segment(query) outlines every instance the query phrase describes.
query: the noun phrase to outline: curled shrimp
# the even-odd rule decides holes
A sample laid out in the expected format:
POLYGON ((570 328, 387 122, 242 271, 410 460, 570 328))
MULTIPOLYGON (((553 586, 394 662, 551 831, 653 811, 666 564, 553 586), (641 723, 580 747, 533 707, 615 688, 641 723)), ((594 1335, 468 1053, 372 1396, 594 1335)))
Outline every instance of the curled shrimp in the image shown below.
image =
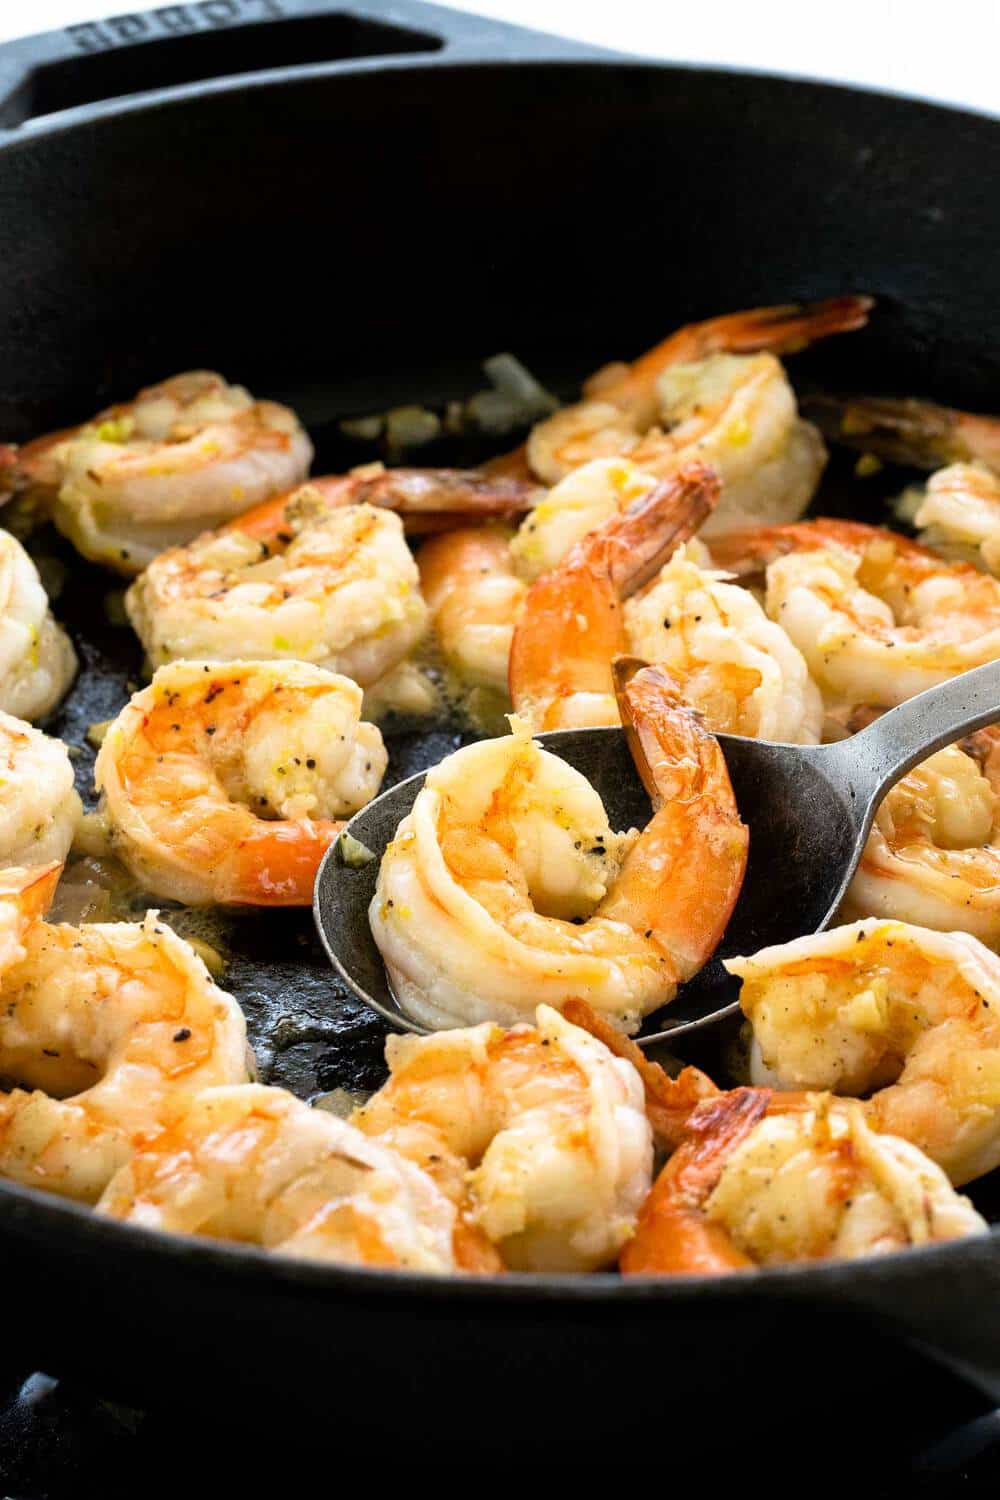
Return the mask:
POLYGON ((623 1250, 620 1265, 625 1275, 724 1274, 760 1266, 834 1258, 854 1259, 936 1241, 988 1233, 988 1225, 968 1201, 955 1192, 943 1171, 908 1141, 872 1130, 859 1103, 822 1094, 775 1095, 766 1089, 738 1089, 699 1104, 687 1121, 684 1140, 664 1167, 642 1209, 635 1234, 623 1250))
POLYGON ((893 462, 931 470, 953 463, 980 463, 1000 474, 1000 419, 993 416, 973 414, 912 398, 815 396, 807 401, 808 412, 832 442, 844 443, 893 462))
POLYGON ((489 1019, 512 1025, 541 1002, 558 1008, 580 996, 628 1031, 675 995, 678 984, 699 970, 719 942, 742 883, 748 846, 721 751, 660 668, 639 670, 621 689, 622 713, 633 734, 634 754, 654 804, 653 818, 641 833, 612 831, 600 798, 583 776, 532 740, 526 726, 514 719, 512 735, 462 748, 433 768, 383 857, 368 917, 396 994, 407 1013, 431 1028, 489 1019))
POLYGON ((682 685, 686 699, 701 713, 707 726, 713 731, 792 743, 818 744, 823 724, 823 698, 810 676, 802 654, 778 624, 770 620, 752 592, 728 581, 725 574, 700 565, 696 543, 678 549, 652 584, 625 603, 624 620, 630 647, 639 657, 665 665, 682 685))
POLYGON ((568 1004, 566 1016, 631 1060, 644 1082, 647 1112, 657 1144, 671 1155, 642 1207, 635 1235, 625 1244, 620 1263, 625 1274, 720 1274, 761 1265, 837 1256, 851 1258, 986 1231, 986 1224, 967 1201, 955 1194, 943 1172, 909 1142, 872 1131, 858 1103, 823 1094, 776 1094, 767 1088, 742 1088, 723 1093, 700 1071, 687 1066, 675 1080, 633 1043, 611 1032, 607 1022, 581 1001, 568 1004))
POLYGON ((869 704, 890 707, 969 668, 994 660, 1000 653, 1000 582, 968 564, 947 562, 928 549, 889 530, 850 521, 819 519, 787 526, 765 527, 712 539, 712 558, 722 567, 745 574, 766 569, 766 610, 796 645, 829 704, 869 704))
POLYGON ((1000 959, 966 932, 942 933, 896 921, 867 920, 763 950, 751 957, 726 960, 726 968, 743 980, 740 1003, 753 1028, 752 1080, 784 1089, 828 1089, 840 1094, 865 1095, 865 1115, 871 1127, 917 1144, 958 1186, 1000 1165, 1000 959))
POLYGON ((76 673, 77 657, 67 635, 52 617, 47 596, 33 562, 19 542, 7 532, 0 532, 0 709, 25 721, 39 718, 50 712, 62 698, 76 673))
POLYGON ((696 530, 718 500, 719 484, 713 471, 696 464, 665 480, 578 543, 556 569, 538 579, 529 590, 512 641, 509 666, 510 698, 517 712, 529 718, 536 731, 620 723, 611 665, 613 658, 629 651, 623 600, 647 582, 673 550, 696 530))
POLYGON ((22 721, 0 711, 0 863, 4 866, 36 866, 66 859, 83 809, 74 785, 74 771, 65 744, 22 721))
POLYGON ((190 544, 161 553, 126 593, 126 610, 154 668, 178 659, 289 659, 309 662, 344 674, 368 687, 395 667, 420 639, 426 627, 426 607, 420 594, 417 570, 396 514, 366 504, 331 509, 306 486, 295 505, 261 506, 219 531, 206 533, 190 544))
POLYGON ((232 386, 212 371, 184 372, 139 392, 133 400, 107 408, 89 422, 25 445, 15 457, 13 483, 34 502, 52 506, 54 522, 84 556, 131 576, 140 572, 160 550, 182 543, 305 478, 312 456, 312 444, 291 409, 272 402, 255 400, 242 386, 232 386))
POLYGON ((235 661, 227 663, 178 662, 157 671, 150 686, 135 695, 107 731, 94 770, 112 848, 149 892, 190 904, 309 905, 318 864, 341 825, 335 820, 361 808, 377 792, 388 761, 379 729, 360 720, 362 693, 356 683, 304 663, 235 661))
POLYGON ((0 1097, 0 1175, 71 1198, 93 1203, 135 1148, 178 1117, 202 1088, 247 1080, 248 1058, 244 1018, 234 999, 214 985, 199 957, 150 911, 141 923, 89 924, 79 927, 42 921, 61 869, 56 865, 4 872, 0 887, 0 1070, 17 1085, 0 1097))
POLYGON ((454 1206, 428 1175, 403 1156, 328 1113, 313 1109, 283 1090, 259 1085, 205 1088, 179 1119, 157 1134, 115 1174, 97 1204, 99 1213, 145 1227, 257 1244, 276 1252, 313 1260, 441 1273, 465 1268, 454 1206))
POLYGON ((1000 947, 1000 729, 988 728, 930 757, 902 778, 883 799, 844 904, 844 917, 875 916, 893 918, 940 930, 969 932, 994 949, 1000 947))
POLYGON ((458 689, 486 689, 499 699, 506 699, 511 642, 529 584, 560 563, 567 552, 588 533, 602 526, 653 489, 658 482, 625 459, 598 459, 569 474, 537 501, 514 534, 498 527, 466 526, 424 543, 417 555, 422 591, 430 612, 430 620, 445 663, 458 689))
POLYGON ((484 1236, 510 1269, 588 1271, 612 1263, 631 1231, 652 1177, 652 1138, 644 1112, 642 1084, 633 1066, 547 1006, 539 1006, 534 1025, 519 1025, 507 1031, 490 1024, 438 1033, 430 1037, 390 1036, 386 1043, 390 1080, 352 1116, 352 1124, 425 1167, 453 1195, 462 1193, 467 1223, 484 1236))
POLYGON ((800 349, 819 338, 863 326, 871 303, 867 298, 843 297, 812 305, 756 309, 684 327, 630 365, 601 370, 585 387, 585 400, 555 412, 532 430, 525 453, 531 470, 550 484, 591 458, 625 455, 656 477, 666 477, 695 457, 713 463, 723 476, 723 500, 708 526, 709 533, 751 520, 793 520, 807 506, 825 462, 825 451, 816 429, 798 417, 794 395, 775 354, 800 349))

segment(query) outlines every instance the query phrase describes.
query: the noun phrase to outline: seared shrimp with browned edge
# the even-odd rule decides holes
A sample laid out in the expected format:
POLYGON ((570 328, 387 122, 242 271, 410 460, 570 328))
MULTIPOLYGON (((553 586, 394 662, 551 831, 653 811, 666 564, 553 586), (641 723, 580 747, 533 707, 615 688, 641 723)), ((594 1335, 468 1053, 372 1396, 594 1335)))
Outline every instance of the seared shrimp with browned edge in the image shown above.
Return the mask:
POLYGON ((457 1204, 470 1231, 480 1234, 509 1269, 587 1272, 611 1264, 631 1233, 651 1180, 653 1139, 643 1108, 643 1087, 634 1067, 548 1006, 539 1006, 532 1025, 523 1024, 506 1031, 493 1024, 440 1032, 428 1037, 390 1036, 385 1047, 391 1078, 351 1119, 366 1134, 396 1149, 428 1171, 457 1204))
POLYGON ((636 1230, 623 1249, 620 1266, 627 1275, 720 1274, 762 1266, 839 1257, 851 1259, 987 1231, 987 1225, 969 1202, 954 1191, 943 1171, 907 1140, 875 1132, 858 1103, 822 1093, 782 1094, 763 1087, 718 1091, 706 1076, 689 1066, 674 1080, 584 1004, 571 1001, 566 1015, 617 1051, 628 1054, 644 1080, 647 1110, 659 1146, 671 1154, 642 1208, 636 1230))
POLYGON ((138 573, 162 549, 189 541, 203 529, 218 524, 300 481, 307 474, 313 451, 309 438, 292 410, 273 402, 256 400, 242 387, 230 385, 218 373, 192 370, 144 389, 131 401, 111 406, 83 425, 41 438, 9 453, 5 476, 0 468, 0 484, 51 511, 56 524, 83 555, 129 576, 138 573))
POLYGON ((178 662, 157 671, 150 686, 135 695, 108 730, 96 761, 95 778, 112 847, 148 892, 190 904, 309 905, 318 865, 344 818, 365 805, 378 790, 388 760, 379 729, 360 720, 362 691, 354 682, 303 662, 178 662))
POLYGON ((182 1115, 199 1091, 209 1086, 247 1081, 249 1063, 244 1018, 234 999, 218 988, 190 947, 150 911, 142 922, 73 926, 42 921, 61 869, 56 864, 30 870, 12 869, 0 874, 0 1071, 16 1085, 0 1097, 0 1176, 92 1204, 135 1149, 182 1115))
POLYGON ((711 535, 735 524, 796 519, 808 504, 825 462, 825 451, 817 430, 798 416, 795 397, 776 355, 794 352, 818 339, 864 326, 871 303, 870 298, 846 296, 810 305, 751 309, 683 327, 631 364, 604 367, 584 385, 584 400, 557 411, 533 428, 521 462, 513 455, 505 467, 514 471, 523 466, 551 485, 582 464, 599 457, 626 456, 656 477, 666 477, 694 458, 713 463, 723 479, 723 500, 706 528, 711 535))
POLYGON ((332 507, 306 485, 294 503, 259 507, 219 531, 206 533, 188 545, 161 553, 126 594, 126 610, 154 668, 179 659, 230 660, 242 658, 298 660, 341 672, 367 688, 404 659, 424 634, 427 616, 415 563, 396 513, 367 504, 332 507))
POLYGON ((384 854, 368 917, 397 996, 406 1013, 430 1028, 490 1020, 513 1025, 542 1002, 560 1009, 570 998, 583 997, 624 1029, 635 1030, 642 1017, 672 999, 679 984, 702 968, 720 939, 742 883, 747 853, 747 831, 739 817, 722 752, 662 668, 621 667, 622 714, 632 734, 633 753, 653 802, 654 814, 644 831, 614 832, 599 795, 582 774, 536 743, 516 718, 511 736, 468 745, 433 768, 384 854))
POLYGON ((802 654, 829 707, 865 704, 889 707, 966 670, 1000 657, 1000 582, 967 563, 949 563, 925 547, 887 529, 845 520, 819 518, 792 525, 756 528, 713 539, 710 550, 717 565, 745 576, 766 573, 766 613, 781 626, 802 654))
POLYGON ((744 981, 739 1001, 753 1029, 753 1081, 788 1089, 830 1089, 841 1094, 865 1096, 864 1111, 869 1124, 919 1145, 959 1186, 1000 1165, 1000 957, 964 932, 942 933, 898 921, 865 920, 727 961, 725 966, 744 981))

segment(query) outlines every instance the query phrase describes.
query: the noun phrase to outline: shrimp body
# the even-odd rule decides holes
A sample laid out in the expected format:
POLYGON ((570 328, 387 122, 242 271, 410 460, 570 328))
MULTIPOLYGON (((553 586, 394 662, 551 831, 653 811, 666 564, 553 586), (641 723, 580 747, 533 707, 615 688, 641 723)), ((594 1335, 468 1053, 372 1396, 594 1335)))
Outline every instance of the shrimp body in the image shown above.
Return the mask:
POLYGON ((560 1009, 570 998, 581 997, 628 1029, 674 996, 678 983, 700 969, 720 939, 742 881, 747 847, 721 751, 658 668, 635 676, 622 695, 657 809, 643 833, 612 831, 600 797, 581 774, 536 744, 518 720, 510 737, 477 743, 454 753, 429 772, 415 802, 384 854, 368 918, 394 988, 406 1012, 431 1029, 489 1019, 512 1025, 541 1002, 560 1009))
POLYGON ((416 566, 404 540, 401 522, 392 512, 363 505, 331 510, 319 503, 299 507, 292 515, 253 512, 228 527, 161 554, 126 593, 126 609, 154 667, 179 659, 294 659, 339 671, 367 687, 404 658, 424 633, 426 617, 416 566))
POLYGON ((312 457, 312 444, 292 411, 273 402, 254 400, 242 386, 231 386, 211 371, 183 373, 141 391, 132 401, 108 408, 87 424, 26 445, 17 457, 18 483, 36 501, 52 505, 54 522, 83 555, 129 576, 138 573, 159 551, 184 542, 304 478, 312 457))
POLYGON ((891 531, 854 522, 822 519, 735 534, 713 541, 712 556, 719 565, 745 571, 766 565, 766 608, 800 650, 813 676, 831 705, 866 703, 890 707, 969 668, 994 660, 1000 653, 1000 582, 968 564, 946 562, 927 549, 891 531))
POLYGON ((341 825, 335 820, 361 808, 377 792, 388 760, 379 730, 359 720, 363 693, 354 682, 305 663, 236 661, 225 663, 179 662, 158 670, 149 687, 136 694, 107 732, 95 765, 95 779, 113 848, 147 890, 188 904, 241 903, 272 905, 309 905, 318 864, 341 825))
POLYGON ((557 568, 537 579, 527 594, 511 647, 509 674, 510 697, 517 712, 528 717, 536 730, 611 725, 620 722, 611 662, 629 650, 622 602, 651 578, 668 556, 696 530, 718 500, 719 488, 715 471, 693 464, 679 474, 661 482, 575 545, 557 568))
POLYGON ((423 545, 418 554, 421 587, 430 611, 431 624, 448 668, 461 687, 484 688, 506 698, 511 645, 529 584, 558 565, 569 551, 589 533, 613 522, 615 517, 654 488, 657 481, 624 459, 593 460, 567 475, 536 503, 513 535, 499 528, 471 527, 454 530, 423 545))
POLYGON ((0 710, 29 721, 49 713, 64 695, 76 671, 77 657, 67 636, 52 617, 47 596, 33 562, 19 542, 7 532, 0 532, 0 710))
POLYGON ((686 1121, 685 1138, 660 1174, 640 1214, 637 1231, 622 1253, 621 1268, 627 1274, 724 1274, 760 1266, 835 1258, 855 1259, 926 1243, 988 1233, 988 1226, 969 1202, 954 1191, 943 1171, 908 1141, 872 1130, 859 1103, 824 1094, 774 1095, 767 1089, 737 1089, 701 1103, 686 1121))
POLYGON ((150 911, 141 923, 53 925, 38 919, 53 891, 60 868, 56 865, 37 870, 5 872, 0 904, 0 1070, 18 1085, 0 1097, 0 1176, 92 1203, 133 1150, 178 1116, 201 1088, 246 1080, 248 1060, 244 1018, 235 1001, 213 984, 200 958, 150 911))
POLYGON ((590 459, 626 456, 659 478, 666 477, 696 457, 719 467, 724 483, 723 500, 707 528, 718 532, 750 520, 792 520, 806 507, 826 460, 817 430, 799 419, 793 394, 775 354, 800 349, 815 339, 863 326, 870 303, 867 299, 847 297, 809 306, 756 309, 685 327, 633 363, 601 370, 584 388, 586 399, 556 412, 533 428, 525 451, 530 470, 551 485, 590 459))
POLYGON ((512 1270, 588 1271, 611 1263, 631 1231, 651 1180, 652 1136, 644 1111, 642 1086, 635 1068, 547 1006, 539 1006, 535 1026, 521 1025, 505 1032, 491 1023, 421 1038, 393 1035, 386 1042, 390 1080, 351 1118, 354 1126, 414 1159, 447 1184, 463 1184, 467 1222, 485 1236, 512 1270))
POLYGON ((625 603, 625 625, 630 647, 641 658, 663 664, 682 684, 686 699, 703 714, 706 725, 713 731, 792 743, 818 744, 824 715, 821 696, 809 673, 801 653, 778 624, 769 619, 751 592, 727 581, 724 575, 698 565, 695 543, 679 548, 649 587, 625 603))
POLYGON ((65 745, 18 719, 0 711, 0 862, 5 866, 36 866, 66 859, 83 808, 74 786, 74 772, 65 745))
POLYGON ((883 799, 845 902, 845 915, 892 917, 943 931, 967 931, 994 949, 1000 947, 1000 732, 993 728, 978 732, 960 746, 952 746, 930 757, 901 779, 883 799))
POLYGON ((958 1185, 1000 1165, 1000 959, 966 932, 940 933, 900 922, 869 919, 726 962, 726 967, 744 980, 740 1003, 753 1028, 753 1080, 787 1089, 829 1089, 842 1094, 870 1094, 863 1107, 871 1127, 912 1142, 939 1164, 958 1185))
POLYGON ((929 478, 924 496, 913 516, 913 524, 920 529, 922 543, 947 557, 976 562, 995 576, 1000 575, 1000 477, 982 464, 956 463, 938 471, 929 478))
POLYGON ((460 1268, 455 1245, 456 1208, 426 1173, 397 1153, 329 1114, 312 1108, 281 1089, 245 1084, 204 1089, 180 1118, 151 1139, 114 1175, 97 1204, 99 1212, 143 1227, 256 1244, 277 1252, 314 1260, 442 1273, 460 1268))

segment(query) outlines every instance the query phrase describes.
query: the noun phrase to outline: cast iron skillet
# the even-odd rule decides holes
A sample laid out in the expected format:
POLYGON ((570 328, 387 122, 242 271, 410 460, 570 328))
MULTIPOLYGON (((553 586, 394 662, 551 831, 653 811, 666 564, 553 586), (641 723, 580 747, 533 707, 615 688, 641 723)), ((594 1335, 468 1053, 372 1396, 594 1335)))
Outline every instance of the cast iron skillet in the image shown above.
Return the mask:
MULTIPOLYGON (((584 371, 690 318, 765 302, 865 289, 880 299, 870 331, 825 344, 796 362, 796 378, 835 386, 906 390, 989 410, 1000 382, 1000 198, 1000 128, 993 120, 912 101, 794 80, 631 62, 427 6, 313 0, 203 0, 0 47, 0 435, 17 440, 75 419, 171 370, 208 365, 296 407, 318 440, 317 471, 364 456, 338 446, 335 418, 408 400, 438 400, 475 390, 482 356, 512 348, 553 387, 568 393, 584 371)), ((909 1339, 1000 1395, 1000 1243, 989 1239, 846 1266, 803 1267, 712 1282, 522 1277, 495 1283, 356 1273, 123 1228, 16 1186, 0 1184, 6 1332, 56 1373, 76 1370, 126 1400, 161 1391, 206 1400, 284 1396, 303 1409, 349 1409, 350 1425, 413 1433, 445 1419, 450 1433, 516 1409, 519 1428, 551 1443, 593 1411, 606 1434, 719 1395, 786 1414, 808 1371, 806 1406, 837 1383, 842 1399, 873 1388, 886 1340, 909 1339)), ((302 913, 233 924, 228 983, 245 1007, 268 1077, 303 1092, 378 1082, 382 1028, 336 985, 302 913)), ((140 665, 130 636, 105 622, 98 600, 111 581, 66 553, 71 578, 56 609, 76 633, 85 673, 53 727, 79 743, 85 724, 116 711, 140 665)), ((393 776, 432 763, 457 742, 445 732, 393 746, 393 776)))

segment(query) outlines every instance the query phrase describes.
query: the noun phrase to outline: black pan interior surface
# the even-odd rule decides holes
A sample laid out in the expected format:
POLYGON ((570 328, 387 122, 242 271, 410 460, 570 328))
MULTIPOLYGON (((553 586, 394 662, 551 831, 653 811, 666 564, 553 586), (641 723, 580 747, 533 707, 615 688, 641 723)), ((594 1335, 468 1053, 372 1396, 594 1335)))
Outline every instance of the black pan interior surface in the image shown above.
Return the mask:
MULTIPOLYGON (((908 392, 989 410, 1000 387, 1000 199, 987 188, 1000 172, 1000 128, 992 121, 911 101, 789 80, 580 57, 462 28, 452 17, 438 55, 282 69, 106 108, 86 101, 50 121, 0 122, 0 433, 15 441, 78 419, 174 369, 212 367, 298 410, 317 443, 316 473, 373 456, 340 436, 339 419, 406 402, 443 403, 479 388, 482 357, 510 349, 561 396, 605 359, 633 354, 679 323, 737 307, 867 290, 879 299, 871 326, 794 359, 798 385, 908 392)), ((601 1399, 601 1372, 671 1336, 677 1364, 635 1399, 653 1414, 673 1394, 714 1391, 755 1367, 788 1386, 788 1351, 824 1346, 837 1368, 838 1334, 908 1336, 1000 1391, 1000 1260, 993 1240, 848 1268, 833 1266, 729 1281, 625 1286, 610 1277, 442 1289, 417 1278, 352 1274, 120 1230, 63 1205, 0 1185, 0 1213, 12 1275, 47 1294, 13 1313, 14 1332, 30 1329, 52 1363, 165 1386, 182 1370, 197 1390, 279 1391, 315 1408, 324 1404, 313 1374, 335 1343, 357 1381, 384 1382, 388 1350, 425 1351, 396 1370, 419 1421, 430 1413, 426 1360, 457 1410, 475 1415, 472 1367, 494 1394, 517 1387, 523 1401, 601 1399), (103 1336, 79 1342, 97 1307, 103 1336)), ((370 1089, 382 1079, 383 1024, 337 985, 306 912, 224 918, 225 983, 245 1009, 264 1078, 309 1098, 333 1088, 370 1089)), ((80 791, 91 789, 87 725, 114 715, 141 676, 136 642, 97 605, 118 583, 42 533, 30 545, 65 568, 53 608, 77 641, 82 675, 49 727, 79 748, 80 791)), ((859 485, 846 458, 836 458, 819 505, 879 519, 898 474, 859 485)), ((391 737, 389 781, 425 768, 462 742, 456 728, 391 737)), ((433 33, 441 13, 393 4, 393 17, 433 33)), ((422 450, 419 462, 472 461, 481 454, 469 447, 422 450)), ((976 1193, 986 1211, 995 1192, 988 1180, 976 1193)))

